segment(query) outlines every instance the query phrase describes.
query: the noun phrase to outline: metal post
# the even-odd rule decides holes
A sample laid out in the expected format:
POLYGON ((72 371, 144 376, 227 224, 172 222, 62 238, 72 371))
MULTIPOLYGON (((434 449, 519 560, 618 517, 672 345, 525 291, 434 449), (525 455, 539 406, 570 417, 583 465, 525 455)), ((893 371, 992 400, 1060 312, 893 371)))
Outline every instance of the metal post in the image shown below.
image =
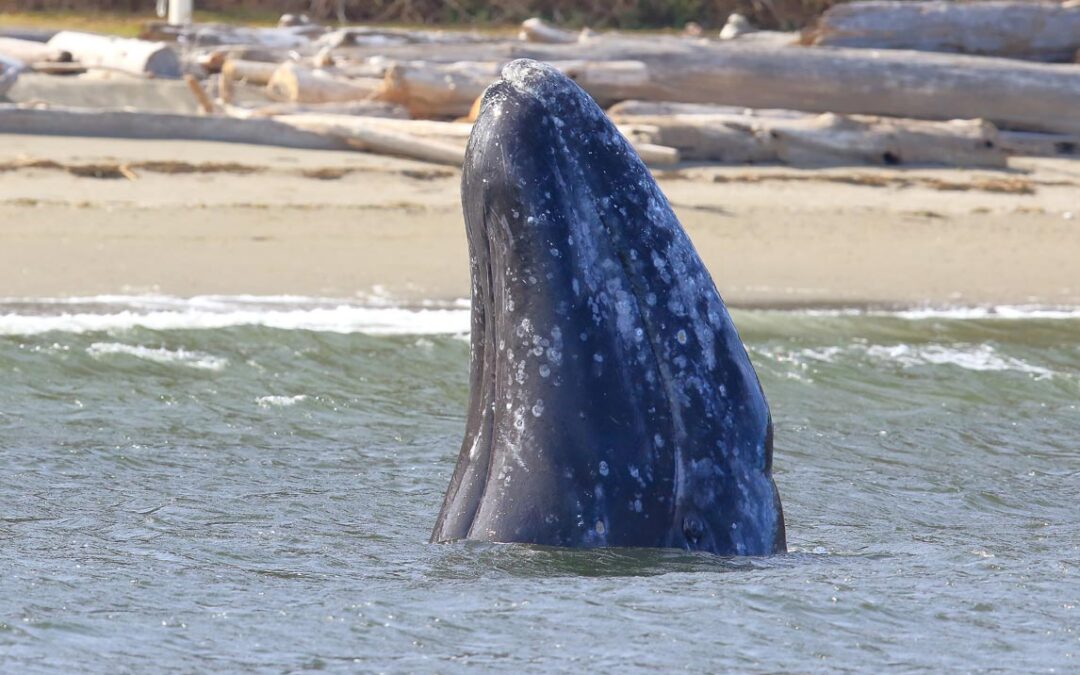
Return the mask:
POLYGON ((187 25, 192 23, 193 5, 193 0, 168 0, 168 23, 171 25, 187 25))

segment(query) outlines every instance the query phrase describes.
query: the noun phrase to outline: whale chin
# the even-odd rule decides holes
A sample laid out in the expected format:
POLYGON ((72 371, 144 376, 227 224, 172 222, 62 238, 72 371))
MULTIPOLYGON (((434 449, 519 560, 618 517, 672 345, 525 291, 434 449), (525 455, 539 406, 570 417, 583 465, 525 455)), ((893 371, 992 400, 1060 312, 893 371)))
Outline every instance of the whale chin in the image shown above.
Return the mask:
POLYGON ((604 114, 576 84, 548 65, 516 60, 485 93, 467 151, 461 190, 473 275, 470 396, 465 439, 431 540, 474 539, 565 546, 672 547, 726 554, 762 555, 785 550, 783 517, 772 475, 772 429, 768 406, 753 368, 712 280, 649 172, 604 114))

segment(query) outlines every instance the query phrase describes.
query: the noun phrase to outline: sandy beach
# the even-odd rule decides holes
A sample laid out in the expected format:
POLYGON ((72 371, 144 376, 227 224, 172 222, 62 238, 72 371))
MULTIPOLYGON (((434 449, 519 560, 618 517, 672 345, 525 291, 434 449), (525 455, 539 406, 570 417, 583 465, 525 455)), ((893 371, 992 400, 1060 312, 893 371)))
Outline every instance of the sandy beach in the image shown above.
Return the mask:
MULTIPOLYGON (((467 253, 459 200, 459 171, 422 163, 351 152, 306 151, 232 144, 0 135, 0 295, 11 297, 78 296, 115 293, 210 294, 287 294, 344 297, 384 294, 403 300, 463 298, 468 295, 467 253)), ((1019 159, 1006 171, 931 169, 842 168, 811 171, 780 167, 685 167, 657 172, 661 185, 729 303, 736 306, 1080 304, 1080 164, 1069 160, 1019 159)))

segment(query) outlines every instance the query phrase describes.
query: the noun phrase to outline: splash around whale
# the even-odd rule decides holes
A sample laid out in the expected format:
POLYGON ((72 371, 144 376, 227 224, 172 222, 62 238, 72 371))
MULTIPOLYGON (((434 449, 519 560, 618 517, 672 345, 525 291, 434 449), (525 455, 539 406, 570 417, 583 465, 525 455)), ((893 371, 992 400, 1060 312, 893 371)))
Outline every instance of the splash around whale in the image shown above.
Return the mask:
POLYGON ((577 547, 669 547, 731 555, 766 555, 786 550, 783 514, 772 474, 772 425, 768 405, 750 360, 710 276, 654 180, 624 138, 583 90, 553 67, 522 59, 506 66, 501 79, 487 89, 468 146, 461 190, 473 275, 470 394, 465 439, 431 539, 436 542, 465 539, 577 547))

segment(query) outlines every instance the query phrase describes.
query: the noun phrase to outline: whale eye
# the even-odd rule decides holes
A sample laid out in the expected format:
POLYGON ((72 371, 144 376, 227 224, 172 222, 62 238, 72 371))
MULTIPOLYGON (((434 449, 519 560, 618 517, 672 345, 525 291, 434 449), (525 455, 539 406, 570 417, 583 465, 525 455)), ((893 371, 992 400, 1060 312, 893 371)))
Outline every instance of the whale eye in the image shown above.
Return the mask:
POLYGON ((704 530, 703 524, 698 516, 692 514, 684 517, 683 522, 683 533, 689 545, 696 545, 702 537, 704 530))

